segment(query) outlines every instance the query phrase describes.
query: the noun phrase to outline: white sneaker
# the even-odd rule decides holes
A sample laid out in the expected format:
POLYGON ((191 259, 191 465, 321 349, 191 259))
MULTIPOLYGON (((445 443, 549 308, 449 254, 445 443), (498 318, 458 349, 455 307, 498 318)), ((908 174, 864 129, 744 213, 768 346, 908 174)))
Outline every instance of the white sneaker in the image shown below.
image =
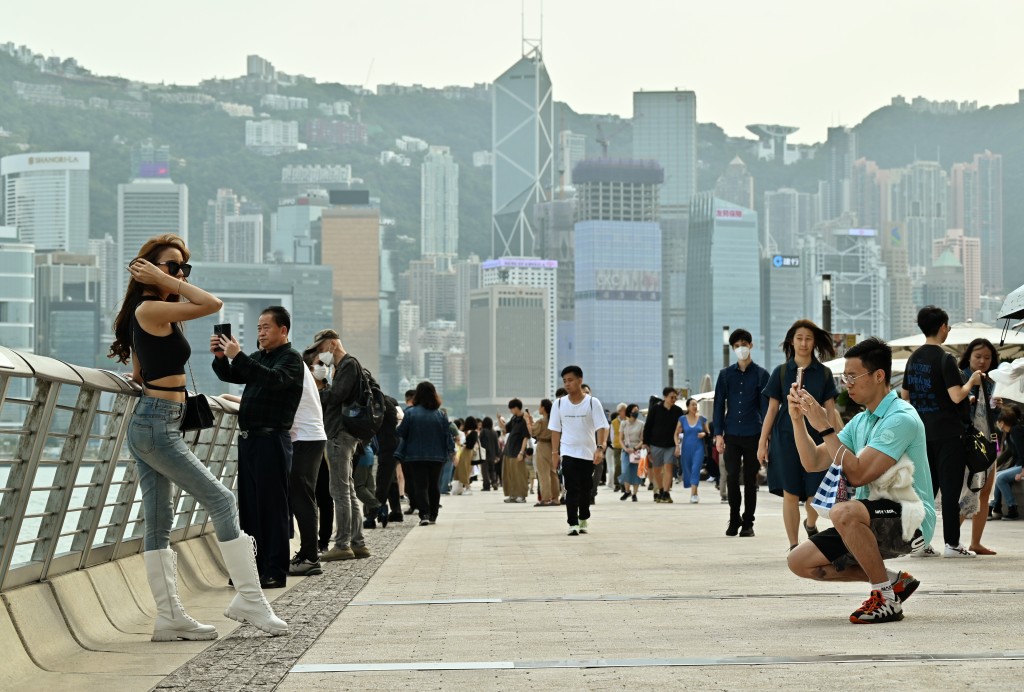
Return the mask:
POLYGON ((691 504, 695 504, 699 503, 699 496, 697 495, 691 495, 689 500, 691 504))
POLYGON ((942 556, 945 558, 971 558, 976 557, 976 553, 969 550, 961 544, 954 547, 946 544, 942 556))
POLYGON ((579 525, 573 525, 569 527, 567 535, 572 536, 578 536, 580 532, 579 529, 580 529, 579 525))
POLYGON ((914 551, 910 554, 910 557, 921 558, 934 557, 938 557, 939 555, 930 544, 926 544, 922 549, 914 551))
POLYGON ((585 520, 581 520, 578 526, 579 534, 586 534, 588 531, 588 522, 585 520))

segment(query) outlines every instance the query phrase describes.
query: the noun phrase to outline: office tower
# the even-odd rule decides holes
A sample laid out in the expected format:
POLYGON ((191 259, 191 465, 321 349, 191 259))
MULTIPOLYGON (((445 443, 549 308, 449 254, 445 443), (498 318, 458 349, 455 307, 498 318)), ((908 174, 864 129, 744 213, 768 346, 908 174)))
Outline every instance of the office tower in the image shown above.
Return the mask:
MULTIPOLYGON (((507 257, 482 262, 483 278, 483 287, 502 285, 516 287, 538 288, 544 291, 544 305, 546 320, 543 339, 537 338, 531 343, 530 347, 535 367, 543 367, 547 377, 547 387, 551 394, 560 386, 559 370, 561 366, 556 362, 557 340, 556 298, 558 265, 557 261, 532 258, 507 257)), ((471 330, 473 317, 471 300, 471 330)))
POLYGON ((105 234, 103 239, 90 239, 87 253, 96 257, 99 275, 99 299, 102 323, 111 328, 123 296, 117 293, 118 287, 121 282, 121 277, 127 269, 119 263, 119 253, 116 241, 110 234, 105 234))
MULTIPOLYGON (((35 318, 37 324, 46 326, 36 331, 36 353, 58 359, 74 365, 97 367, 100 354, 100 274, 97 257, 91 255, 60 252, 38 253, 35 258, 36 286, 35 318)), ((104 336, 109 333, 105 328, 104 336)))
MULTIPOLYGON (((117 242, 120 249, 121 266, 126 267, 130 261, 136 257, 140 248, 152 237, 165 234, 177 234, 188 244, 188 190, 186 185, 173 183, 170 179, 136 179, 131 183, 118 185, 118 233, 117 242)), ((122 296, 128 278, 122 275, 119 292, 122 296)))
POLYGON ((208 262, 223 262, 225 258, 224 219, 229 216, 239 214, 241 203, 239 197, 230 189, 222 188, 217 190, 216 198, 207 201, 206 218, 203 225, 203 249, 202 260, 208 262))
POLYGON ((472 253, 469 257, 455 261, 453 266, 455 274, 455 319, 458 331, 466 332, 468 328, 469 312, 469 298, 471 291, 483 286, 482 264, 478 256, 472 253))
POLYGON ((903 230, 897 223, 885 223, 886 232, 879 234, 882 245, 881 259, 889 279, 889 290, 887 310, 888 322, 888 333, 891 338, 898 338, 921 333, 916 324, 916 315, 917 309, 914 302, 913 285, 909 271, 907 249, 902 240, 903 230))
POLYGON ((851 184, 851 211, 855 213, 857 224, 862 228, 880 230, 882 221, 882 210, 881 189, 879 181, 879 170, 877 164, 873 161, 862 158, 855 161, 852 171, 851 184))
POLYGON ((662 362, 671 353, 675 356, 677 372, 686 372, 688 353, 685 337, 687 330, 687 277, 688 219, 690 200, 696 192, 697 178, 697 137, 696 96, 693 91, 674 91, 633 92, 633 158, 639 160, 655 160, 663 167, 665 179, 660 191, 660 224, 662 231, 662 283, 663 287, 662 362))
POLYGON ((412 382, 415 376, 412 358, 412 341, 415 337, 415 333, 421 325, 420 312, 420 306, 408 300, 403 300, 398 303, 397 316, 398 323, 397 346, 397 364, 399 378, 412 382))
POLYGON ((446 146, 431 146, 425 156, 421 165, 421 252, 423 256, 438 255, 456 256, 458 252, 459 232, 459 168, 446 146))
POLYGON ((557 172, 559 177, 556 182, 559 188, 568 187, 574 185, 573 176, 573 168, 586 157, 586 136, 569 130, 559 131, 558 166, 557 172))
POLYGON ((753 334, 752 358, 757 362, 764 363, 764 335, 756 333, 761 328, 761 255, 758 242, 758 218, 756 212, 714 198, 711 193, 696 196, 691 212, 686 280, 686 292, 688 305, 685 341, 687 354, 685 374, 690 382, 697 383, 707 373, 714 379, 723 365, 722 327, 728 325, 730 329, 745 328, 753 334))
MULTIPOLYGON (((35 277, 34 264, 35 248, 29 244, 18 243, 12 227, 0 226, 0 264, 3 268, 3 275, 0 281, 0 344, 13 350, 31 353, 35 351, 35 341, 36 331, 45 329, 45 325, 38 324, 35 313, 35 277)), ((6 398, 30 399, 35 382, 33 378, 12 377, 7 382, 6 398)), ((25 406, 5 406, 0 409, 0 424, 23 425, 28 410, 25 406)))
POLYGON ((545 357, 543 343, 550 339, 547 332, 550 290, 520 285, 491 284, 473 291, 470 297, 470 325, 467 340, 468 363, 467 404, 470 409, 485 412, 504 411, 510 399, 519 398, 532 408, 530 402, 551 397, 554 392, 547 369, 542 367, 545 357))
POLYGON ((224 218, 224 236, 225 258, 227 263, 250 264, 257 264, 262 263, 264 258, 263 247, 264 230, 262 213, 246 214, 229 215, 224 218))
POLYGON ((724 173, 717 180, 714 191, 715 196, 720 199, 745 208, 754 208, 754 179, 749 173, 745 164, 740 157, 736 156, 730 163, 724 173))
POLYGON ((576 363, 583 368, 587 382, 608 401, 644 401, 666 383, 661 341, 662 299, 661 270, 661 230, 658 224, 658 190, 665 177, 660 165, 652 161, 622 161, 595 160, 581 162, 574 171, 579 200, 578 221, 575 225, 576 363))
MULTIPOLYGON (((949 252, 961 267, 963 279, 963 295, 960 301, 963 307, 963 318, 978 319, 980 308, 981 284, 981 242, 979 238, 966 236, 962 229, 949 229, 944 238, 935 241, 933 245, 933 264, 949 252)), ((940 273, 944 281, 948 272, 940 273)), ((943 260, 948 264, 948 259, 943 260)))
POLYGON ((323 212, 329 205, 328 191, 323 190, 313 190, 297 197, 281 200, 276 211, 271 217, 270 249, 272 262, 289 263, 312 264, 316 254, 314 241, 312 239, 314 224, 318 222, 323 212))
POLYGON ((90 207, 89 196, 90 152, 39 152, 2 157, 0 161, 0 175, 3 181, 4 224, 18 228, 19 242, 33 245, 38 252, 57 251, 84 253, 88 250, 90 207))
POLYGON ((358 358, 363 366, 376 373, 380 366, 380 211, 370 205, 354 205, 334 206, 324 210, 321 219, 321 263, 333 269, 333 303, 334 327, 339 331, 346 350, 358 358))
POLYGON ((300 146, 298 135, 298 121, 264 120, 256 121, 248 120, 245 126, 245 147, 256 153, 267 157, 298 150, 300 146))
POLYGON ((805 304, 805 286, 808 280, 804 273, 799 250, 774 251, 764 251, 762 262, 762 289, 761 328, 765 345, 764 362, 760 363, 763 367, 770 369, 783 362, 784 358, 780 347, 789 329, 795 321, 806 318, 812 311, 807 310, 805 304))
POLYGON ((965 275, 964 267, 956 257, 952 248, 945 248, 926 272, 922 300, 924 304, 941 306, 948 313, 950 324, 963 323, 966 317, 965 310, 965 275))
POLYGON ((823 154, 826 160, 826 172, 827 178, 824 182, 823 219, 836 219, 851 210, 851 179, 854 163, 857 157, 856 135, 851 128, 839 126, 828 128, 823 154))
POLYGON ((947 229, 948 176, 937 162, 917 161, 901 171, 893 186, 892 205, 892 220, 902 223, 904 231, 904 241, 907 245, 909 265, 914 278, 920 278, 932 260, 932 249, 934 241, 944 237, 947 229))
POLYGON ((575 340, 575 252, 574 229, 576 209, 575 189, 560 192, 559 197, 537 206, 537 222, 541 238, 543 258, 558 261, 556 296, 556 328, 557 334, 556 363, 572 363, 576 361, 575 340))
MULTIPOLYGON (((185 333, 193 352, 193 372, 198 390, 209 393, 229 391, 241 392, 241 387, 221 382, 208 366, 199 366, 196 356, 209 353, 209 338, 215 324, 227 322, 232 324, 232 335, 238 337, 246 354, 258 350, 257 325, 260 313, 268 306, 281 305, 290 311, 292 323, 289 338, 294 348, 300 351, 310 344, 315 333, 323 328, 337 326, 332 303, 333 276, 339 273, 328 266, 308 265, 246 264, 195 262, 194 273, 202 278, 202 287, 220 298, 225 304, 220 312, 189 322, 185 333)), ((364 355, 354 350, 346 339, 345 347, 367 367, 371 367, 364 355)))
POLYGON ((537 252, 534 224, 534 205, 547 200, 555 184, 553 112, 552 84, 543 60, 539 44, 526 52, 521 59, 495 80, 492 92, 492 148, 494 156, 492 171, 492 257, 531 256, 537 252))
POLYGON ((1007 288, 1004 284, 1004 261, 1008 261, 1004 249, 1002 182, 1002 155, 987 152, 975 155, 972 163, 957 163, 952 166, 950 174, 949 222, 952 227, 964 229, 964 234, 981 239, 981 292, 988 294, 1000 294, 1007 288))
POLYGON ((450 256, 435 256, 410 261, 408 269, 400 275, 400 299, 411 301, 420 306, 422 320, 425 324, 439 319, 450 320, 456 319, 456 276, 451 264, 450 256))
POLYGON ((889 321, 888 317, 890 282, 882 255, 882 247, 876 230, 851 228, 851 216, 843 219, 822 222, 807 239, 801 257, 805 281, 805 306, 820 324, 822 300, 822 274, 830 274, 832 289, 832 332, 889 338, 889 321))
POLYGON ((765 192, 764 196, 765 230, 762 242, 765 248, 778 253, 791 254, 797 252, 800 235, 800 216, 799 193, 795 189, 784 188, 774 191, 765 192))
POLYGON ((151 139, 132 148, 130 175, 130 179, 147 178, 169 178, 171 174, 169 145, 156 145, 151 139))

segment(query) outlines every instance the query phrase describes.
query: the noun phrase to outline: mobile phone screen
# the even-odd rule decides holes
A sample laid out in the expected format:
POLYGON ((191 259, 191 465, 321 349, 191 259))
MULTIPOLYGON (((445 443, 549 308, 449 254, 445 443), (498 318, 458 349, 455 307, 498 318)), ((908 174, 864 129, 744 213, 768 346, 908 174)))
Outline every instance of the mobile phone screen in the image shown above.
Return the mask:
MULTIPOLYGON (((214 325, 214 335, 222 335, 230 339, 231 337, 231 327, 230 323, 220 324, 214 325)), ((218 348, 214 349, 219 352, 223 352, 223 349, 218 348)))

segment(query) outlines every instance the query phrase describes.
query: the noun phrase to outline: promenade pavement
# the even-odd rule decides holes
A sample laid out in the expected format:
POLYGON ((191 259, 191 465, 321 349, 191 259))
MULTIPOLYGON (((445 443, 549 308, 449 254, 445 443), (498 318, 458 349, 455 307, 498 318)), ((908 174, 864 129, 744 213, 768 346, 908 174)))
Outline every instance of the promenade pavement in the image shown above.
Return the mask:
MULTIPOLYGON (((724 537, 728 509, 712 486, 702 485, 701 504, 688 504, 685 490, 677 488, 673 505, 654 504, 649 491, 641 491, 640 502, 621 502, 611 490, 602 487, 587 536, 567 537, 564 508, 534 508, 531 504, 504 504, 499 492, 445 497, 438 524, 425 527, 394 527, 368 532, 374 544, 394 530, 408 533, 280 681, 280 690, 487 689, 620 689, 628 687, 695 689, 774 689, 779 688, 1020 689, 1024 684, 1024 585, 1024 522, 989 522, 984 542, 1000 555, 973 559, 903 558, 888 565, 912 572, 923 584, 906 606, 903 622, 869 626, 850 624, 847 616, 867 597, 867 584, 802 581, 788 571, 780 500, 761 489, 754 538, 724 537)), ((941 520, 935 544, 941 550, 941 520)))

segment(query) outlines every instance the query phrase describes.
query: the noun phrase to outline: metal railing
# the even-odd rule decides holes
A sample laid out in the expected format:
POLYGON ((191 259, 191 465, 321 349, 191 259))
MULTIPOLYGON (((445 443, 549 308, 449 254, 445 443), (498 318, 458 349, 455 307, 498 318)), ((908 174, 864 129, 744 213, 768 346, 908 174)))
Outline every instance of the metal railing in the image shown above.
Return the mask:
MULTIPOLYGON (((0 591, 141 552, 144 531, 138 474, 125 442, 129 422, 140 393, 139 387, 114 372, 82 367, 0 346, 0 591)), ((194 452, 229 489, 235 488, 237 469, 237 405, 211 396, 210 401, 216 420, 213 428, 185 434, 194 452)), ((212 529, 207 513, 189 494, 175 488, 172 543, 198 536, 212 529)))

